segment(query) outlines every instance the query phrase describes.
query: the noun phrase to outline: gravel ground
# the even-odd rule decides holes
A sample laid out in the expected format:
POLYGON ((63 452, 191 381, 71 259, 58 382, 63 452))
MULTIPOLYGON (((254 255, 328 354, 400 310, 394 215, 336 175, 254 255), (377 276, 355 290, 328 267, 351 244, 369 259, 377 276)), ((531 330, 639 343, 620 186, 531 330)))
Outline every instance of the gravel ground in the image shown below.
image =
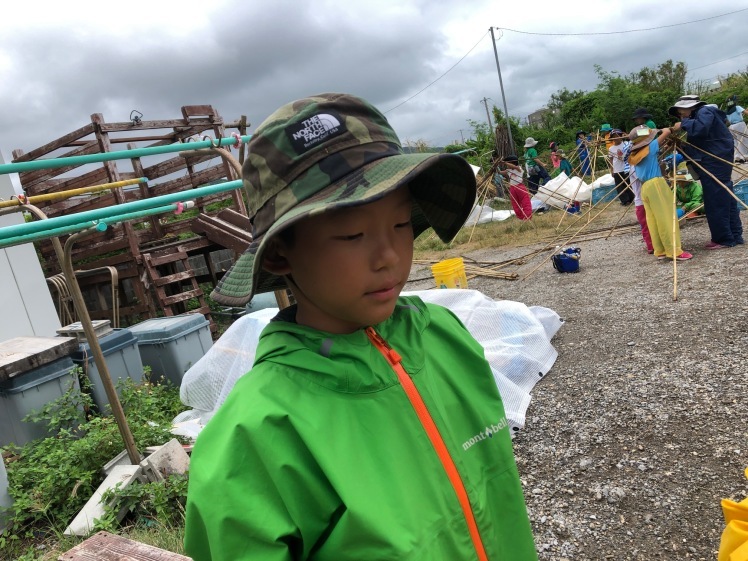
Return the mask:
MULTIPOLYGON (((747 365, 748 331, 748 245, 714 252, 702 249, 710 235, 704 218, 690 221, 682 229, 683 247, 696 255, 692 261, 677 264, 678 300, 673 302, 673 265, 647 254, 638 232, 574 244, 583 249, 578 274, 558 274, 547 261, 525 280, 509 281, 480 277, 469 280, 469 286, 491 297, 551 308, 567 321, 553 340, 560 356, 548 375, 534 389, 525 427, 513 442, 541 561, 688 559, 715 559, 724 525, 719 499, 743 500, 748 494, 748 483, 742 473, 748 465, 747 365)), ((465 256, 482 261, 500 261, 528 254, 536 246, 475 252, 465 256)), ((521 278, 541 262, 537 258, 517 268, 521 278)), ((428 276, 427 266, 414 267, 411 279, 428 276)), ((433 281, 410 282, 406 289, 424 289, 433 281)), ((748 229, 748 211, 740 213, 748 229)), ((635 220, 630 211, 622 222, 635 220)))

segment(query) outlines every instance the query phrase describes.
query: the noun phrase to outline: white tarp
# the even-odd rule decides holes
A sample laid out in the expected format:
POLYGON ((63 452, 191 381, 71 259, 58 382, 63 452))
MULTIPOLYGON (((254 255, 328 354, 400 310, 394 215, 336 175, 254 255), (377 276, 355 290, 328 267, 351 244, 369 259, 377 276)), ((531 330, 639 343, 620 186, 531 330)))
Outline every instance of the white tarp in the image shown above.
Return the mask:
MULTIPOLYGON (((550 309, 539 307, 530 307, 518 302, 493 300, 475 290, 442 289, 402 293, 419 296, 425 301, 442 305, 453 311, 484 349, 495 381, 502 397, 508 421, 513 433, 525 425, 525 412, 530 402, 530 390, 549 371, 558 355, 550 341, 562 324, 558 315, 550 309)), ((185 373, 181 387, 181 401, 192 409, 179 414, 174 421, 177 427, 174 433, 195 436, 222 404, 238 379, 251 369, 261 331, 277 312, 277 308, 269 308, 245 316, 237 320, 195 365, 185 373)))
POLYGON ((545 184, 540 186, 537 193, 533 198, 553 207, 564 209, 570 201, 574 201, 587 202, 591 200, 592 187, 586 183, 578 176, 568 177, 563 171, 560 174, 545 184))
POLYGON ((507 219, 515 213, 510 210, 496 210, 489 206, 488 205, 484 206, 476 204, 473 208, 463 227, 472 226, 475 224, 482 224, 497 221, 502 221, 507 219))

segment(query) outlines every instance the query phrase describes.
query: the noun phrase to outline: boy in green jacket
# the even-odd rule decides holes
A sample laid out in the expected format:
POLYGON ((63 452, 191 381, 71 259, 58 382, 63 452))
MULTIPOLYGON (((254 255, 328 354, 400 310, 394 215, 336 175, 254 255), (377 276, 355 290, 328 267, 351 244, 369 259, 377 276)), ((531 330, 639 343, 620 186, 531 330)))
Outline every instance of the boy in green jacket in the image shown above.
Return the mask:
POLYGON ((367 559, 428 560, 537 560, 501 399, 482 348, 448 309, 399 295, 409 276, 415 237, 431 226, 445 242, 457 233, 474 205, 476 190, 474 174, 464 158, 448 154, 404 154, 398 138, 382 114, 362 99, 344 94, 320 94, 282 106, 261 125, 252 138, 242 174, 253 216, 253 242, 217 286, 212 298, 228 305, 244 305, 254 294, 289 287, 297 304, 284 310, 263 330, 252 370, 238 381, 225 403, 200 434, 192 455, 186 518, 185 552, 197 561, 282 560, 349 561, 367 559))

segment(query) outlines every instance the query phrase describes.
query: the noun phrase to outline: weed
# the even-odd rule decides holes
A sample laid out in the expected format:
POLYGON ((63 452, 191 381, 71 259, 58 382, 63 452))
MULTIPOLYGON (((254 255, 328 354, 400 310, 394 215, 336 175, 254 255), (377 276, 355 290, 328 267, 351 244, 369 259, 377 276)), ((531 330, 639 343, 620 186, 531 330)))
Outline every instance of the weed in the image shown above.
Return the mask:
MULTIPOLYGON (((9 491, 14 503, 8 510, 8 527, 0 536, 0 558, 22 558, 32 552, 39 541, 58 537, 104 479, 101 467, 125 447, 114 418, 109 416, 84 416, 83 408, 90 403, 90 397, 78 388, 72 389, 28 418, 34 421, 47 423, 52 436, 30 442, 22 447, 10 447, 6 450, 9 491)), ((179 400, 179 389, 168 384, 134 383, 128 378, 118 385, 125 414, 138 449, 162 444, 174 437, 170 432, 171 420, 183 407, 179 400)), ((171 523, 174 515, 164 505, 168 498, 182 495, 180 484, 171 482, 166 489, 158 492, 149 486, 142 494, 155 497, 142 509, 157 508, 151 516, 155 519, 165 517, 165 523, 171 523)))

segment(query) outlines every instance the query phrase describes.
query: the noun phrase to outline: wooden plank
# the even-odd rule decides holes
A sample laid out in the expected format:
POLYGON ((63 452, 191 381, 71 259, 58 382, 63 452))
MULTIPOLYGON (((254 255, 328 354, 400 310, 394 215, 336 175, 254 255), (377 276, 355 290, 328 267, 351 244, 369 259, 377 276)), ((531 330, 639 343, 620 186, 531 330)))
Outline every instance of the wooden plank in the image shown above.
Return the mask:
POLYGON ((14 163, 19 162, 24 162, 34 160, 46 154, 62 147, 72 140, 79 139, 89 134, 93 133, 93 125, 89 123, 80 128, 65 135, 53 141, 20 156, 20 150, 15 150, 14 153, 19 152, 19 156, 13 160, 14 163))
POLYGON ((201 296, 204 294, 200 288, 188 291, 167 297, 162 300, 161 304, 165 306, 171 306, 177 303, 201 296))
POLYGON ((176 252, 165 255, 153 255, 154 252, 150 252, 150 256, 146 257, 146 261, 147 261, 150 267, 155 267, 163 265, 169 263, 186 260, 188 256, 185 252, 181 251, 176 252))
POLYGON ((58 557, 58 561, 192 561, 189 557, 178 554, 126 538, 102 531, 95 534, 58 557))
POLYGON ((195 278, 194 270, 190 269, 185 271, 163 276, 153 280, 155 286, 161 287, 162 286, 179 282, 195 278))
POLYGON ((170 119, 168 120, 155 120, 141 121, 140 125, 134 126, 131 121, 124 122, 106 123, 102 123, 101 131, 105 133, 165 128, 174 128, 203 126, 207 129, 213 126, 214 122, 208 119, 191 119, 187 121, 183 119, 170 119))
POLYGON ((237 227, 246 231, 248 236, 251 238, 251 230, 252 226, 249 217, 245 215, 228 208, 227 208, 220 211, 216 217, 230 223, 237 227))
MULTIPOLYGON (((22 185, 27 189, 41 182, 60 175, 87 164, 78 164, 52 169, 44 169, 20 173, 19 176, 22 185)), ((95 154, 100 152, 96 141, 85 144, 86 146, 75 149, 63 155, 64 157, 95 154)))
POLYGON ((211 105, 188 105, 181 108, 182 115, 184 116, 185 120, 191 120, 191 117, 196 116, 208 116, 208 120, 212 123, 215 121, 217 116, 215 111, 211 105))
POLYGON ((69 355, 78 350, 78 343, 76 338, 66 337, 29 337, 25 336, 11 339, 0 343, 0 382, 4 382, 18 375, 61 358, 69 355))

